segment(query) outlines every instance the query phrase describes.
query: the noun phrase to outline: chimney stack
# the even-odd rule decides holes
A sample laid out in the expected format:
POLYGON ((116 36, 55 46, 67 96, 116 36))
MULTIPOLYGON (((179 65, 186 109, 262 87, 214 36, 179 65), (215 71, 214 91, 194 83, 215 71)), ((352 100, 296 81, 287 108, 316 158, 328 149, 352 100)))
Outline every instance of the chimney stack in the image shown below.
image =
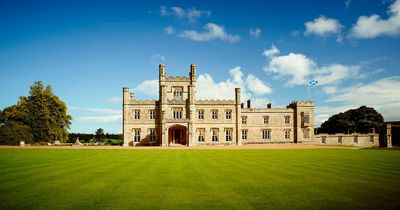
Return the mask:
POLYGON ((251 108, 251 100, 249 100, 251 99, 247 100, 247 108, 251 108))
POLYGON ((241 103, 241 108, 244 108, 244 103, 241 103))
POLYGON ((272 108, 272 104, 270 103, 268 103, 267 106, 267 108, 272 108))

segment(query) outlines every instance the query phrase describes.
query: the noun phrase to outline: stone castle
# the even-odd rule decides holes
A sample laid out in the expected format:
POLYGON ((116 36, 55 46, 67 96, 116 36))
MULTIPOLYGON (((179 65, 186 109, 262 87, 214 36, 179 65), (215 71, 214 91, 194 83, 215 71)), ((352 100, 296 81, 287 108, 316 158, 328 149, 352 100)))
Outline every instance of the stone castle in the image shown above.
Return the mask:
POLYGON ((169 146, 178 144, 187 146, 208 145, 234 145, 268 143, 296 143, 313 142, 314 132, 314 105, 312 101, 300 102, 294 101, 285 108, 272 108, 270 103, 266 108, 252 108, 250 99, 245 107, 241 100, 241 88, 235 88, 235 100, 196 100, 196 64, 191 64, 189 77, 181 76, 166 76, 165 65, 159 64, 159 100, 141 100, 135 99, 134 94, 130 92, 128 88, 123 88, 123 136, 124 146, 153 145, 169 146))

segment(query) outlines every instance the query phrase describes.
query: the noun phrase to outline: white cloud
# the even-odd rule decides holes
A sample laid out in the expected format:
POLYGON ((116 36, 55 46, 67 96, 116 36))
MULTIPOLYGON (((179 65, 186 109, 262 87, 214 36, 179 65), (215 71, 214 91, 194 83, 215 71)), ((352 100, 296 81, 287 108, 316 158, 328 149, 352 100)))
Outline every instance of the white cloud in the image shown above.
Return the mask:
POLYGON ((272 91, 272 89, 255 76, 251 74, 249 74, 246 80, 247 86, 251 92, 257 95, 262 95, 273 92, 272 91))
POLYGON ((167 26, 169 27, 164 28, 165 33, 170 35, 175 33, 175 29, 171 26, 167 26))
POLYGON ((273 73, 277 74, 279 78, 284 77, 288 77, 292 78, 286 83, 289 85, 302 85, 306 84, 306 76, 310 74, 315 65, 313 61, 302 54, 292 53, 287 54, 289 55, 278 56, 279 51, 273 44, 270 50, 265 50, 263 54, 269 59, 269 61, 264 68, 265 71, 269 73, 273 73))
POLYGON ((122 115, 110 115, 106 116, 98 116, 80 117, 77 119, 80 121, 87 122, 104 123, 121 123, 122 121, 122 115))
POLYGON ((293 85, 307 85, 307 80, 313 78, 319 81, 319 84, 324 85, 337 84, 341 82, 346 79, 355 79, 359 77, 359 72, 361 67, 357 65, 349 66, 344 65, 340 64, 331 64, 320 67, 313 60, 309 58, 305 55, 297 53, 290 53, 287 55, 279 55, 279 51, 273 44, 270 50, 264 50, 263 55, 269 60, 263 68, 267 73, 271 73, 277 75, 273 78, 283 79, 287 80, 286 85, 292 86, 293 85))
POLYGON ((225 31, 224 27, 218 25, 214 23, 209 23, 203 26, 204 31, 202 32, 198 32, 194 30, 189 30, 183 31, 180 35, 181 37, 189 39, 195 41, 208 41, 216 39, 219 39, 223 41, 230 42, 237 42, 241 39, 239 35, 233 35, 229 34, 225 31))
POLYGON ((271 47, 269 50, 264 50, 263 55, 267 57, 267 58, 271 58, 274 57, 274 56, 279 54, 280 52, 275 46, 273 43, 271 47))
MULTIPOLYGON (((251 74, 245 77, 241 69, 242 68, 238 66, 229 70, 229 77, 227 80, 219 82, 215 82, 213 78, 210 74, 200 74, 197 79, 196 94, 196 98, 202 100, 231 100, 235 98, 235 88, 241 88, 241 96, 243 102, 251 98, 253 102, 252 103, 254 107, 265 107, 269 101, 264 97, 264 95, 272 92, 272 89, 256 76, 251 74)), ((148 80, 143 82, 134 88, 134 92, 142 94, 148 96, 158 96, 158 80, 148 80)))
POLYGON ((327 18, 323 16, 320 16, 312 21, 306 22, 305 25, 306 28, 305 35, 311 35, 313 34, 319 36, 326 36, 332 34, 337 34, 341 32, 342 25, 340 24, 338 20, 330 18, 327 18))
POLYGON ((170 8, 163 6, 160 7, 160 12, 161 16, 172 16, 176 17, 180 19, 186 19, 190 22, 193 23, 197 21, 197 19, 201 18, 202 17, 207 17, 211 16, 211 12, 206 10, 199 10, 195 8, 196 7, 186 9, 176 6, 170 8))
POLYGON ((268 102, 268 100, 260 96, 273 92, 271 91, 273 90, 258 78, 251 74, 244 78, 244 75, 241 69, 242 68, 238 66, 229 70, 230 77, 226 81, 218 82, 214 81, 211 75, 207 74, 203 74, 199 75, 197 82, 197 91, 196 95, 198 99, 213 99, 217 100, 222 99, 235 99, 235 88, 241 88, 241 95, 243 103, 248 99, 252 99, 253 107, 265 107, 268 102))
POLYGON ((322 67, 317 70, 314 75, 314 79, 318 80, 318 83, 322 85, 329 84, 336 84, 342 81, 347 79, 356 77, 359 74, 360 66, 354 65, 356 66, 348 66, 340 64, 330 64, 332 65, 324 66, 322 67))
POLYGON ((260 36, 262 32, 262 30, 258 28, 253 28, 249 30, 249 34, 253 37, 257 38, 260 37, 260 36))
POLYGON ((356 104, 368 104, 377 105, 387 103, 400 102, 400 77, 389 77, 378 80, 368 84, 354 86, 350 88, 344 90, 336 96, 331 97, 328 101, 333 102, 342 102, 356 104))
POLYGON ((358 38, 363 39, 374 38, 380 36, 396 36, 400 35, 400 0, 396 0, 389 8, 388 13, 389 17, 386 19, 381 19, 380 15, 375 14, 368 16, 360 16, 357 21, 353 26, 351 30, 350 37, 358 38))
POLYGON ((389 77, 385 78, 366 84, 357 85, 340 91, 335 95, 332 96, 326 101, 331 102, 337 102, 342 103, 346 105, 351 105, 357 107, 362 105, 371 106, 378 110, 384 116, 385 120, 400 120, 400 112, 398 111, 400 107, 400 79, 399 75, 394 77, 389 77))
POLYGON ((337 87, 333 86, 325 86, 324 88, 323 86, 323 91, 327 94, 329 95, 334 94, 337 92, 337 87))
POLYGON ((158 97, 159 81, 157 80, 145 80, 133 89, 135 93, 136 92, 139 92, 145 95, 152 97, 158 97))

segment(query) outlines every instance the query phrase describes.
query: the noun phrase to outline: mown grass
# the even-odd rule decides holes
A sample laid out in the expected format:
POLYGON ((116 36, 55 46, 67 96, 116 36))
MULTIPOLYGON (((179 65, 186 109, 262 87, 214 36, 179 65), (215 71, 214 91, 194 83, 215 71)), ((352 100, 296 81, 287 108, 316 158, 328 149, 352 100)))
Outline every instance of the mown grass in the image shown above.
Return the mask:
POLYGON ((400 209, 400 151, 331 149, 277 150, 94 150, 52 149, 0 149, 0 209, 205 209, 379 209, 400 209))

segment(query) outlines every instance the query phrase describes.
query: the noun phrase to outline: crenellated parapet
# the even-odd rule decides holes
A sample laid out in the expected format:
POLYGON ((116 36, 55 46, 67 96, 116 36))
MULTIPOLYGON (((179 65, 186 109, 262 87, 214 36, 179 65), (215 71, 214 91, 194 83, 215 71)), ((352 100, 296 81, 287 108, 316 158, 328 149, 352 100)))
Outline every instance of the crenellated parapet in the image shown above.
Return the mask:
POLYGON ((170 82, 190 82, 190 78, 185 76, 169 76, 167 77, 166 77, 165 81, 170 82))
POLYGON ((129 104, 134 105, 156 105, 157 101, 155 100, 131 100, 129 104))
POLYGON ((235 105, 235 100, 196 100, 196 105, 235 105))
POLYGON ((288 109, 290 106, 290 108, 303 107, 314 107, 314 102, 312 101, 293 101, 288 105, 288 109))
POLYGON ((178 100, 167 100, 168 104, 171 105, 185 105, 186 103, 186 101, 182 100, 176 101, 178 100))
POLYGON ((293 109, 291 108, 242 108, 241 111, 243 113, 293 113, 293 109))

